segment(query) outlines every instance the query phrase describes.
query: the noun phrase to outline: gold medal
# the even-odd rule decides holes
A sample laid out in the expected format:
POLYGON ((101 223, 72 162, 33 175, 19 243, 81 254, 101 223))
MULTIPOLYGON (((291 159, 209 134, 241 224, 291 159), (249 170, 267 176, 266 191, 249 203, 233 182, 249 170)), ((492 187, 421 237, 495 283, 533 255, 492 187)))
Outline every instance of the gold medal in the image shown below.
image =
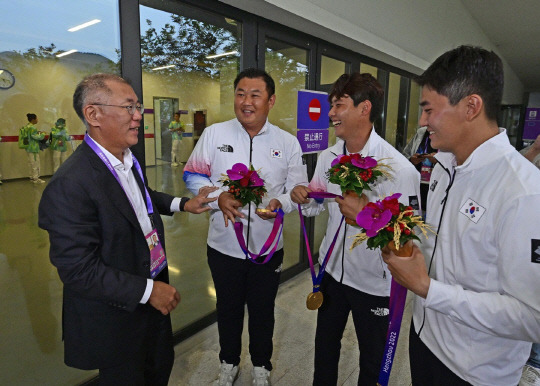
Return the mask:
POLYGON ((270 213, 273 211, 269 209, 267 209, 257 208, 256 211, 258 213, 270 213))
POLYGON ((309 310, 315 310, 319 308, 322 305, 323 301, 323 296, 322 292, 318 291, 317 292, 313 292, 309 294, 306 301, 306 305, 309 310))

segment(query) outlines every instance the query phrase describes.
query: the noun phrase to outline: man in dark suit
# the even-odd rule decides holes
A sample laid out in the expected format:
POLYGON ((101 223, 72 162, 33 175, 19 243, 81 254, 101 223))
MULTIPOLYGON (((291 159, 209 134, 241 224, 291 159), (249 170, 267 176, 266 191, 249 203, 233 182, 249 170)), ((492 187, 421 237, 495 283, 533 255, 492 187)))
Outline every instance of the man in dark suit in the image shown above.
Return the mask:
POLYGON ((63 333, 66 365, 82 369, 99 369, 101 385, 167 385, 174 359, 170 313, 180 301, 180 296, 176 289, 168 284, 168 272, 164 249, 164 231, 160 214, 170 215, 175 211, 203 212, 210 209, 206 204, 214 200, 206 197, 213 189, 202 189, 194 199, 172 197, 167 194, 153 191, 147 185, 140 167, 129 148, 138 142, 138 130, 143 110, 133 89, 124 79, 112 74, 95 74, 84 79, 76 88, 73 99, 74 108, 87 127, 85 140, 53 176, 43 194, 39 209, 39 226, 49 232, 51 261, 56 267, 64 285, 63 302, 63 333), (148 238, 159 238, 159 245, 150 251, 148 238))

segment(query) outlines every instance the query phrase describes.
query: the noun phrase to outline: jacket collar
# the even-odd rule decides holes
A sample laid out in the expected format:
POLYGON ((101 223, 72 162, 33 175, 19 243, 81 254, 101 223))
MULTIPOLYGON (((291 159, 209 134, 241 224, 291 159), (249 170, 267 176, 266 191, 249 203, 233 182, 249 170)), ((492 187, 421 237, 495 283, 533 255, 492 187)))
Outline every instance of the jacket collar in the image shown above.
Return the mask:
POLYGON ((456 169, 456 172, 464 172, 476 170, 498 159, 515 150, 509 141, 506 129, 502 128, 499 128, 499 134, 496 135, 483 143, 474 150, 462 165, 457 166, 456 158, 453 153, 439 151, 435 156, 442 166, 448 169, 456 169))
MULTIPOLYGON (((257 134, 256 136, 262 135, 266 133, 269 130, 269 126, 270 124, 267 118, 265 123, 261 129, 257 134)), ((235 124, 236 122, 236 127, 240 130, 247 133, 247 131, 239 121, 237 118, 234 118, 235 124)))
MULTIPOLYGON (((361 151, 358 153, 364 157, 369 156, 376 156, 375 152, 378 145, 381 143, 382 139, 375 131, 374 127, 372 127, 368 140, 361 151)), ((346 150, 344 146, 346 142, 340 139, 339 138, 334 146, 330 147, 330 152, 336 156, 345 154, 346 150)))
MULTIPOLYGON (((142 230, 135 213, 124 191, 107 167, 95 152, 83 141, 80 146, 82 150, 87 156, 91 165, 95 172, 95 182, 99 188, 100 185, 104 192, 104 197, 107 197, 129 222, 135 227, 142 230)), ((135 170, 134 174, 140 189, 141 187, 140 178, 135 170)))

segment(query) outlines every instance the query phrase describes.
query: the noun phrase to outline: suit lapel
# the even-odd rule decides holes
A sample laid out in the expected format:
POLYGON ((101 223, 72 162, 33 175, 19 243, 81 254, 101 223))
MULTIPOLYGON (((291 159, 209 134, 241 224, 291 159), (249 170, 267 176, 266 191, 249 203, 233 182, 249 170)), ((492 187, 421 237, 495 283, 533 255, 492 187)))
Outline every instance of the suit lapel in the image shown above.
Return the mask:
POLYGON ((125 192, 119 183, 103 162, 87 144, 84 141, 80 146, 84 146, 83 150, 88 153, 89 161, 96 173, 96 178, 98 186, 101 186, 105 195, 126 219, 136 228, 142 231, 134 210, 125 192))

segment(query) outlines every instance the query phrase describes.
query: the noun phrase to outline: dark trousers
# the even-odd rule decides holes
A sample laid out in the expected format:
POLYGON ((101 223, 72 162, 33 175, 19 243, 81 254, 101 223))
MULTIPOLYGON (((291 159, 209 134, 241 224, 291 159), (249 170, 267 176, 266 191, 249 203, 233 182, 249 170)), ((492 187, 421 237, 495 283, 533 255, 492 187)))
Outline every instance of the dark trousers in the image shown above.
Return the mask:
POLYGON ((315 360, 314 385, 328 386, 337 384, 338 376, 338 364, 340 356, 341 341, 350 311, 353 318, 360 352, 358 385, 368 385, 372 386, 376 384, 383 356, 388 326, 388 317, 389 297, 382 297, 367 294, 340 283, 326 273, 322 280, 321 287, 324 297, 323 305, 318 309, 315 343, 315 360))
POLYGON ((274 253, 272 258, 267 264, 256 264, 246 259, 240 259, 223 254, 208 246, 207 251, 208 261, 215 287, 217 299, 217 312, 220 347, 219 360, 234 365, 239 365, 241 350, 241 338, 243 327, 244 307, 247 303, 248 312, 249 350, 253 366, 263 366, 269 370, 273 370, 270 360, 273 352, 274 306, 278 288, 284 253, 282 249, 274 253))
POLYGON ((411 325, 409 343, 409 353, 412 384, 415 386, 468 386, 472 385, 462 379, 445 366, 429 349, 421 340, 415 331, 413 322, 411 325))
POLYGON ((174 362, 174 353, 171 320, 169 315, 165 316, 155 309, 149 309, 150 315, 150 321, 147 329, 143 347, 133 349, 133 355, 121 365, 103 369, 99 369, 99 384, 109 386, 141 386, 145 385, 150 386, 167 386, 174 362))

